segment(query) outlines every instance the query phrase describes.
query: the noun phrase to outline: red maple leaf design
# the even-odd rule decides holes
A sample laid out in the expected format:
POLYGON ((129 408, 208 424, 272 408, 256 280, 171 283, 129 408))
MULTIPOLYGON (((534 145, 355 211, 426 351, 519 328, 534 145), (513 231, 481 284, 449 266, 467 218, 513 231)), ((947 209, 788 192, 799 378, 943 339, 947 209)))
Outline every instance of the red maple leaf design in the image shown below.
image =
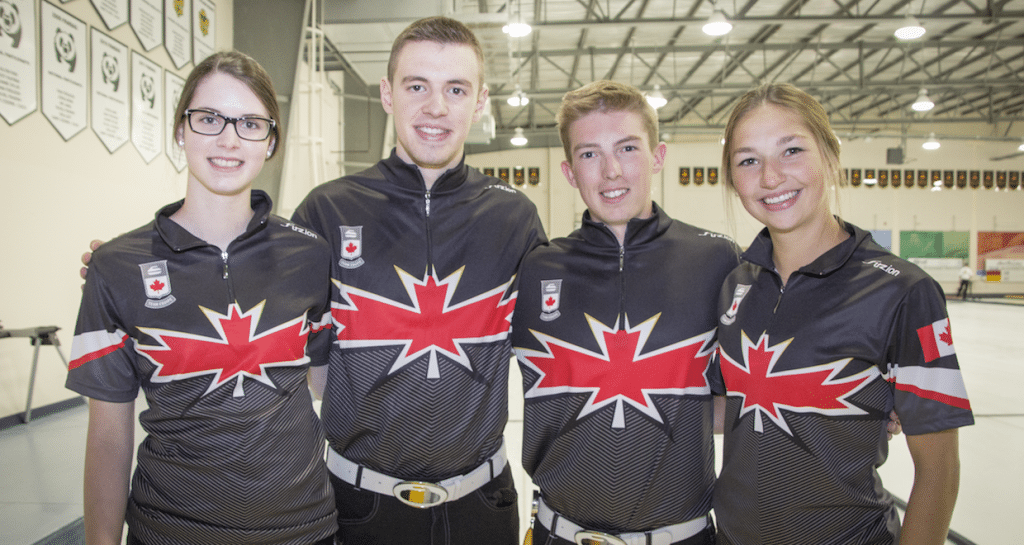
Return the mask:
POLYGON ((622 402, 628 403, 660 424, 665 422, 650 398, 650 394, 695 395, 708 395, 710 391, 705 374, 715 347, 713 330, 648 353, 641 353, 661 314, 659 314, 631 329, 627 317, 624 329, 610 328, 588 315, 587 320, 601 349, 599 354, 533 330, 534 336, 544 345, 544 351, 516 349, 518 360, 540 374, 540 378, 525 394, 526 399, 568 393, 591 392, 590 398, 577 417, 581 418, 605 406, 615 404, 613 427, 624 427, 622 402))
POLYGON ((187 333, 151 328, 138 328, 158 341, 159 346, 137 345, 135 349, 158 367, 150 379, 155 382, 168 382, 212 373, 213 380, 206 394, 232 379, 237 379, 234 396, 245 395, 241 388, 243 377, 250 377, 273 387, 274 383, 263 373, 264 368, 272 366, 292 366, 309 362, 305 352, 306 340, 309 332, 303 315, 257 335, 256 331, 265 301, 243 314, 237 304, 230 305, 226 315, 200 307, 221 338, 213 338, 187 333))
POLYGON ((471 362, 462 347, 463 344, 493 342, 507 338, 516 296, 505 299, 504 295, 511 281, 472 298, 455 304, 451 300, 465 268, 461 268, 442 280, 438 280, 435 273, 418 280, 404 271, 396 268, 412 303, 407 305, 335 281, 345 302, 333 304, 332 315, 339 328, 338 338, 340 347, 363 347, 399 345, 404 347, 388 373, 392 374, 423 355, 429 353, 428 378, 440 378, 437 358, 438 352, 472 371, 471 362))
POLYGON ((768 333, 763 334, 755 346, 743 332, 742 336, 743 364, 721 350, 721 370, 729 396, 741 397, 743 401, 739 417, 749 412, 754 412, 754 430, 759 433, 763 432, 762 414, 766 416, 789 435, 793 435, 780 410, 784 408, 792 412, 840 416, 863 415, 865 411, 849 403, 846 399, 882 373, 872 366, 856 374, 843 378, 835 378, 852 358, 846 358, 825 364, 786 371, 774 371, 775 366, 793 338, 769 347, 768 333))
POLYGON ((946 344, 952 346, 953 342, 950 326, 948 320, 943 331, 939 333, 939 339, 946 344))
POLYGON ((150 286, 150 288, 154 291, 158 291, 162 290, 165 286, 164 282, 163 284, 159 279, 156 279, 150 286))
POLYGON ((549 297, 545 302, 546 306, 550 306, 549 307, 554 305, 556 301, 555 298, 551 297, 549 297))
POLYGON ((346 247, 346 251, 350 253, 351 253, 355 252, 358 248, 358 246, 357 245, 353 243, 349 243, 346 247))

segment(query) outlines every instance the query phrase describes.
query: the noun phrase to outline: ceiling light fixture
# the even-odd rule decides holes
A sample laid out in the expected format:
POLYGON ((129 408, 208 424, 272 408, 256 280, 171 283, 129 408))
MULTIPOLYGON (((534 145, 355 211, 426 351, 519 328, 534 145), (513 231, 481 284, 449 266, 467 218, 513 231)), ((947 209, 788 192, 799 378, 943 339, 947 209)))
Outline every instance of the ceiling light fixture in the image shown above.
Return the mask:
POLYGON ((733 26, 726 18, 722 11, 716 9, 703 26, 702 29, 704 33, 710 36, 722 36, 729 33, 732 30, 733 26))
POLYGON ((927 112, 934 108, 935 104, 928 96, 926 89, 922 88, 919 92, 918 96, 911 107, 914 111, 921 112, 927 112))
POLYGON ((923 37, 927 30, 922 26, 920 24, 916 18, 910 15, 907 15, 902 24, 894 33, 895 37, 901 40, 913 40, 923 37))
POLYGON ((1018 151, 1024 152, 1024 141, 1022 141, 1022 143, 1017 147, 1018 151))
POLYGON ((667 104, 668 100, 660 90, 660 85, 655 83, 654 88, 651 92, 646 94, 646 101, 655 109, 659 109, 663 107, 667 104))
POLYGON ((935 150, 940 148, 941 146, 940 142, 936 139, 934 131, 922 145, 922 148, 930 151, 935 150))
POLYGON ((510 23, 502 27, 502 31, 513 38, 518 38, 526 36, 530 34, 533 28, 528 24, 521 21, 510 23))
POLYGON ((512 138, 510 139, 510 143, 515 146, 523 146, 527 144, 528 140, 524 133, 523 128, 517 127, 512 138))
POLYGON ((516 83, 514 92, 507 100, 508 106, 519 107, 524 106, 528 104, 530 100, 523 92, 520 85, 516 83))

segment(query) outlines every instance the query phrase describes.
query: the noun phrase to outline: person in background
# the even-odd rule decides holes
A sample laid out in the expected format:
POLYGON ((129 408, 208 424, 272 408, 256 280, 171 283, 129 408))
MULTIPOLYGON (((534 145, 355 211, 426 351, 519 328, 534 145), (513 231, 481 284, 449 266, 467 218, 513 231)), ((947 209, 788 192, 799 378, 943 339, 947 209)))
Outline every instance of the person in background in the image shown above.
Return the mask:
POLYGON ((765 225, 723 286, 718 304, 720 358, 711 373, 713 391, 727 395, 724 429, 724 463, 713 495, 719 543, 744 545, 764 543, 813 544, 921 543, 939 545, 945 541, 957 494, 959 479, 958 428, 974 422, 955 351, 941 287, 918 267, 878 246, 868 233, 834 215, 829 201, 841 179, 839 145, 823 107, 808 94, 788 84, 766 84, 742 96, 726 124, 722 178, 750 215, 765 225), (902 525, 891 495, 883 487, 876 469, 887 459, 886 416, 892 408, 898 413, 915 468, 914 483, 902 525))
POLYGON ((716 296, 727 274, 738 264, 738 249, 728 237, 674 220, 651 200, 652 179, 663 169, 667 145, 659 140, 657 115, 637 88, 612 81, 597 81, 565 94, 557 118, 566 157, 561 170, 588 206, 579 229, 529 253, 521 268, 518 299, 512 327, 513 344, 523 373, 525 400, 523 463, 542 495, 532 533, 534 544, 607 543, 714 544, 714 525, 710 517, 715 460, 712 436, 712 397, 705 374, 716 347, 716 296))
POLYGON ((971 286, 971 282, 974 276, 974 272, 968 265, 966 259, 958 274, 960 281, 957 292, 957 296, 960 296, 965 301, 968 295, 971 286))
POLYGON ((219 52, 197 65, 185 82, 177 109, 173 136, 188 158, 188 176, 185 199, 158 210, 154 221, 105 244, 92 256, 74 337, 67 387, 90 398, 85 464, 84 523, 88 545, 118 544, 127 520, 129 544, 163 545, 280 544, 333 544, 337 515, 323 454, 325 434, 312 405, 306 370, 325 368, 330 340, 330 252, 322 238, 271 214, 271 201, 265 193, 252 189, 253 178, 282 145, 279 110, 270 77, 254 59, 237 52, 219 52), (149 407, 138 417, 146 435, 138 449, 137 466, 129 488, 134 440, 134 402, 141 387, 149 407))

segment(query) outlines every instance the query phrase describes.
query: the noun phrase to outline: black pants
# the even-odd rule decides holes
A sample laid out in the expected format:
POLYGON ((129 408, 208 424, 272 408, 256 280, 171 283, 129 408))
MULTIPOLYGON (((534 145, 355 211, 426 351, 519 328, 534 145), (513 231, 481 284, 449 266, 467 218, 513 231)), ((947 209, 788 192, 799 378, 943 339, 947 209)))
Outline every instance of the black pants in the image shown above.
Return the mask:
POLYGON ((967 297, 970 285, 970 280, 961 280, 958 289, 956 296, 961 296, 961 293, 964 300, 967 297))
POLYGON ((339 517, 338 542, 347 545, 518 545, 519 533, 519 521, 517 497, 510 468, 507 464, 501 474, 474 492, 458 500, 424 509, 408 506, 392 496, 358 489, 331 474, 339 517))

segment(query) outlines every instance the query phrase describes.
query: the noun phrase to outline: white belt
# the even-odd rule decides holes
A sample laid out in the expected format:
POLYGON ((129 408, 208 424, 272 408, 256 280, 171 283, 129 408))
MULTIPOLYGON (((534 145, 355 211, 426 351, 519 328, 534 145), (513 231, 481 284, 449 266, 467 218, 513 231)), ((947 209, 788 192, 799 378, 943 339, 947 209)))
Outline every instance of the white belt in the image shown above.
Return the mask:
POLYGON ((541 498, 539 502, 536 520, 553 534, 562 539, 582 545, 584 540, 588 540, 592 543, 614 545, 669 545, 697 535, 711 524, 707 515, 689 521, 644 532, 633 532, 614 535, 601 532, 587 530, 560 515, 551 509, 541 498))
POLYGON ((503 470, 507 462, 504 441, 498 451, 482 464, 467 474, 457 476, 435 483, 400 479, 383 474, 355 463, 345 458, 328 446, 327 467, 334 475, 357 488, 371 491, 379 494, 392 495, 407 505, 419 508, 427 508, 463 498, 497 477, 503 470))

